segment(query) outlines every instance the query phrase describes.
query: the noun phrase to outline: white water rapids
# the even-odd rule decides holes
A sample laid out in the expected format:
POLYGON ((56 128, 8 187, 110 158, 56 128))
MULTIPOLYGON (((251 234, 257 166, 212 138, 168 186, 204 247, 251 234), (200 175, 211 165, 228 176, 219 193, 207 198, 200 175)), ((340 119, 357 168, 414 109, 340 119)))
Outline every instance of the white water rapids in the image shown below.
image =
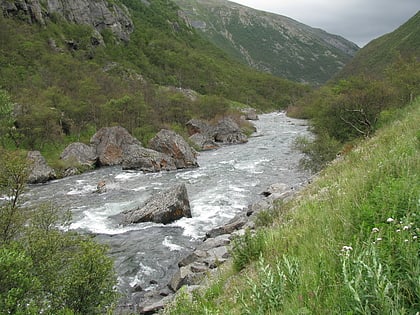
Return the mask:
POLYGON ((73 217, 71 228, 82 232, 95 234, 98 241, 109 244, 119 278, 120 288, 130 302, 131 289, 137 285, 147 290, 157 286, 165 286, 177 268, 177 262, 195 247, 198 241, 211 229, 226 223, 250 204, 264 197, 260 195, 272 183, 283 183, 294 186, 306 181, 308 175, 297 168, 301 155, 292 149, 292 145, 297 136, 310 134, 304 121, 287 118, 283 113, 273 113, 260 116, 260 120, 254 122, 257 130, 248 143, 240 145, 225 146, 213 151, 201 152, 198 158, 199 168, 188 170, 147 174, 133 171, 124 171, 119 167, 102 168, 91 172, 54 181, 41 185, 31 185, 25 197, 31 205, 49 201, 66 210, 71 210, 73 217), (123 227, 110 217, 128 209, 137 207, 158 191, 165 190, 180 182, 186 183, 193 218, 184 218, 168 225, 149 223, 135 224, 123 227), (100 194, 94 193, 97 183, 102 180, 106 182, 106 192, 100 194))

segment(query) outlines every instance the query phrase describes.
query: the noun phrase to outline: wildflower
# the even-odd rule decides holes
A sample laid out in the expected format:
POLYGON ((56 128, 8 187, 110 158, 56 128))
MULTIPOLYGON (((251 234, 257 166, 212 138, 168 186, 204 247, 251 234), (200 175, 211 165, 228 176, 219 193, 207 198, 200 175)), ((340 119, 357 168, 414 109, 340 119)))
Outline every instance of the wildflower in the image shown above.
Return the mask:
POLYGON ((387 223, 391 223, 395 221, 394 220, 392 217, 389 217, 386 221, 387 223))
POLYGON ((354 249, 350 246, 346 246, 346 245, 342 247, 341 251, 344 252, 348 252, 354 249))
POLYGON ((379 237, 375 240, 378 241, 382 241, 382 239, 383 238, 379 237))
POLYGON ((379 229, 375 227, 372 229, 372 233, 376 233, 379 232, 379 229))
POLYGON ((404 242, 406 242, 406 243, 410 241, 407 239, 405 239, 404 242))
POLYGON ((418 238, 417 235, 414 235, 413 238, 413 240, 416 240, 418 238))
POLYGON ((398 233, 402 231, 399 229, 396 230, 397 234, 398 233))
POLYGON ((409 227, 411 226, 407 225, 403 227, 403 230, 408 230, 411 228, 409 227))

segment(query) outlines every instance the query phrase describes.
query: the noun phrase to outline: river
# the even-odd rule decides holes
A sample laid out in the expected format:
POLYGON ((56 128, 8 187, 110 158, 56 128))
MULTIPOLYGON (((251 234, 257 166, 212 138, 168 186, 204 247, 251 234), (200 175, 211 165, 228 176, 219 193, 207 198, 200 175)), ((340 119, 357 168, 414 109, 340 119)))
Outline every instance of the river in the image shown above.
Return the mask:
POLYGON ((71 210, 73 219, 70 228, 81 232, 94 234, 99 242, 109 244, 110 254, 115 260, 115 265, 118 276, 120 290, 126 298, 126 303, 131 302, 131 294, 136 287, 146 291, 165 286, 177 269, 177 263, 181 258, 189 253, 209 230, 226 223, 250 204, 264 197, 260 194, 272 183, 285 183, 291 186, 299 185, 307 180, 308 174, 298 169, 298 162, 301 157, 300 153, 292 149, 292 145, 297 136, 310 134, 304 121, 287 118, 283 113, 260 114, 260 119, 254 122, 257 131, 246 144, 225 146, 213 151, 201 152, 198 158, 199 168, 187 170, 146 174, 141 172, 124 171, 119 167, 108 167, 39 185, 31 185, 26 195, 31 204, 46 202, 52 202, 64 210, 71 210), (192 218, 184 218, 168 225, 145 223, 122 226, 111 217, 124 210, 135 208, 157 192, 168 188, 178 183, 186 183, 191 206, 192 218), (97 183, 102 180, 106 181, 107 191, 101 194, 94 193, 97 183))

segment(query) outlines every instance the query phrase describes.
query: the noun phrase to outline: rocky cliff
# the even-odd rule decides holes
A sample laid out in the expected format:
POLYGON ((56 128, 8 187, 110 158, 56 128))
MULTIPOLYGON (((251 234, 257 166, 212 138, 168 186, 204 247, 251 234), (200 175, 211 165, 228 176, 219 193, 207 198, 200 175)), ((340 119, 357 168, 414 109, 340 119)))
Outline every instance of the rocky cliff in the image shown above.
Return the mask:
POLYGON ((285 16, 259 11, 225 0, 174 0, 184 10, 182 15, 186 18, 189 24, 196 29, 206 38, 235 58, 259 70, 300 82, 306 82, 317 85, 327 81, 349 61, 359 49, 357 45, 339 36, 328 33, 320 29, 316 29, 285 16))
POLYGON ((130 34, 133 30, 133 23, 131 19, 127 8, 123 5, 118 3, 105 0, 49 0, 45 1, 37 0, 0 0, 0 6, 4 16, 15 16, 25 20, 29 23, 37 23, 43 25, 47 24, 49 19, 57 15, 72 23, 90 25, 96 30, 99 40, 101 39, 100 33, 105 29, 109 29, 119 39, 123 41, 128 41, 130 34))

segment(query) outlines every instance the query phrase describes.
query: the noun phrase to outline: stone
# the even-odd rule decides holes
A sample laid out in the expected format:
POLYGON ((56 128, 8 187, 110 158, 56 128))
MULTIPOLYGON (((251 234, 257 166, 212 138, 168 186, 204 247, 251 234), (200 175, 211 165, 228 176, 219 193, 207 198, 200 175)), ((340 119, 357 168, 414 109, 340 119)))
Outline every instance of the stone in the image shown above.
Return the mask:
POLYGON ((213 132, 215 141, 220 142, 224 144, 235 144, 246 143, 248 140, 247 136, 241 131, 237 123, 233 121, 234 120, 228 117, 219 121, 219 122, 214 128, 213 132))
POLYGON ((123 159, 131 145, 136 145, 141 146, 141 143, 137 139, 130 135, 128 131, 122 127, 119 126, 115 127, 106 127, 102 128, 97 132, 94 135, 91 139, 90 144, 95 148, 95 152, 98 157, 98 161, 100 166, 107 166, 118 165, 122 163, 123 159))
POLYGON ((53 168, 49 166, 44 158, 39 151, 28 151, 27 158, 30 164, 30 172, 28 178, 28 183, 33 184, 40 183, 44 183, 48 181, 56 178, 56 174, 53 168))
POLYGON ((150 140, 149 147, 154 150, 166 154, 174 159, 175 164, 178 169, 191 168, 198 167, 198 163, 195 154, 187 142, 179 135, 173 131, 164 129, 163 129, 157 133, 155 137, 150 140))
POLYGON ((220 227, 215 228, 211 230, 206 233, 206 238, 214 238, 220 235, 226 234, 230 234, 234 231, 239 229, 242 228, 247 221, 246 214, 240 214, 236 216, 226 224, 220 227))
POLYGON ((191 217, 191 211, 187 191, 185 184, 180 184, 168 190, 159 193, 153 196, 142 206, 135 209, 122 212, 123 223, 126 224, 144 222, 151 222, 167 224, 171 223, 183 217, 191 217))
POLYGON ((124 155, 122 161, 122 170, 140 170, 146 172, 158 172, 163 170, 168 171, 177 169, 174 159, 167 155, 166 154, 142 147, 138 145, 134 144, 127 147, 124 155))
POLYGON ((210 137, 200 133, 195 133, 189 137, 190 141, 200 150, 202 151, 213 150, 219 148, 219 145, 212 139, 210 137))
POLYGON ((75 142, 77 143, 72 143, 65 148, 61 154, 60 157, 63 161, 67 161, 73 163, 73 162, 83 166, 93 167, 96 165, 98 158, 95 151, 94 147, 84 144, 85 143, 75 142))
POLYGON ((246 108, 241 110, 241 111, 244 115, 244 118, 247 120, 259 120, 256 109, 252 108, 246 108))

